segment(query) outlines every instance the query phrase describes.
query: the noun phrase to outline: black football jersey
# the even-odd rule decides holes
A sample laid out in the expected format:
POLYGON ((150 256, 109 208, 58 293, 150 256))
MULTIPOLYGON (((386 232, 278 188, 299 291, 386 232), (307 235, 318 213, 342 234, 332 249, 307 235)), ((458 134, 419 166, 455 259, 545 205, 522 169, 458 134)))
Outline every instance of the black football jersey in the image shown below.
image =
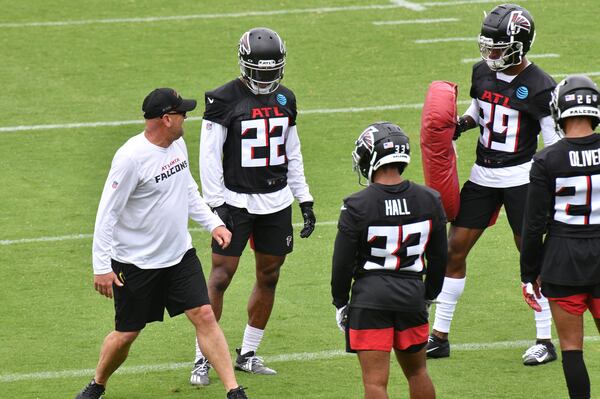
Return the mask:
POLYGON ((573 285, 588 285, 600 283, 600 135, 595 134, 581 138, 565 138, 535 155, 530 175, 530 181, 522 240, 521 269, 522 279, 530 281, 540 274, 543 281, 554 284, 573 285), (542 243, 544 233, 547 241, 542 243))
POLYGON ((341 305, 348 297, 351 277, 355 280, 352 290, 351 306, 380 309, 403 310, 415 310, 423 308, 424 299, 434 299, 441 289, 445 272, 447 255, 446 218, 438 193, 427 187, 405 181, 398 185, 373 184, 361 191, 345 199, 339 219, 332 278, 332 292, 336 306, 341 305), (338 240, 352 242, 350 252, 342 245, 338 246, 338 240), (424 284, 422 280, 424 274, 428 275, 424 284))
POLYGON ((481 166, 491 168, 509 167, 529 162, 537 149, 537 139, 541 129, 539 122, 541 118, 550 115, 549 103, 551 99, 551 92, 557 84, 551 77, 534 64, 531 64, 514 78, 510 83, 497 79, 496 72, 491 70, 484 61, 474 64, 472 75, 471 97, 479 103, 479 115, 480 135, 476 152, 476 163, 481 166))
POLYGON ((275 92, 265 95, 254 95, 240 79, 234 80, 214 90, 205 93, 205 111, 203 119, 217 123, 227 128, 227 136, 223 148, 224 185, 231 191, 242 193, 266 193, 278 191, 287 185, 287 163, 285 141, 288 128, 296 124, 296 100, 292 91, 281 85, 275 92))

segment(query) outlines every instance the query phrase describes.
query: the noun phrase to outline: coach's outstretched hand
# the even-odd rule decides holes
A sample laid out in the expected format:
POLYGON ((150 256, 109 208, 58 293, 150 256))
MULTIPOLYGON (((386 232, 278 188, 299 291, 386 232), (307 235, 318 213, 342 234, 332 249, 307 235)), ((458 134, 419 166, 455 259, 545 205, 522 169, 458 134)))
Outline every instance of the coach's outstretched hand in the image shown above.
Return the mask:
POLYGON ((105 297, 109 298, 113 298, 113 283, 117 286, 122 287, 123 283, 113 271, 103 274, 94 274, 94 284, 95 290, 105 297))
POLYGON ((536 282, 531 283, 522 283, 522 291, 524 298, 526 302, 531 308, 537 312, 541 312, 542 310, 540 305, 535 298, 539 299, 541 298, 540 285, 536 282))
POLYGON ((316 217, 313 210, 313 204, 315 203, 308 201, 310 202, 304 202, 299 205, 301 210, 304 221, 304 226, 300 233, 300 238, 306 238, 310 236, 314 230, 316 222, 316 217))
POLYGON ((232 233, 225 227, 223 225, 215 227, 211 233, 213 238, 222 249, 224 249, 228 247, 231 241, 232 233))

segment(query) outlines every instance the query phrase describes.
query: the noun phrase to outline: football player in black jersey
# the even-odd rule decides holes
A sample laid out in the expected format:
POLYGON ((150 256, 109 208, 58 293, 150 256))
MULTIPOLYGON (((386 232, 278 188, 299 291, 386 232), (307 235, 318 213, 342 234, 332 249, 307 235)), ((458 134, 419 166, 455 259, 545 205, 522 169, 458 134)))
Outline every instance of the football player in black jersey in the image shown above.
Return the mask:
MULTIPOLYGON (((541 131, 545 147, 560 139, 555 132, 548 104, 556 81, 525 57, 535 38, 535 28, 533 19, 527 10, 514 4, 505 4, 496 7, 484 18, 479 39, 479 44, 482 60, 473 66, 470 94, 473 100, 465 114, 458 121, 455 133, 455 140, 466 130, 479 126, 480 134, 476 151, 476 161, 469 178, 461 190, 459 212, 449 231, 449 262, 442 292, 439 297, 433 328, 427 350, 428 357, 437 358, 450 356, 448 336, 456 305, 464 290, 466 278, 466 259, 470 251, 487 227, 494 224, 500 208, 504 205, 516 246, 520 249, 520 238, 531 160, 537 148, 538 136, 541 131)), ((535 312, 537 342, 523 354, 523 363, 527 365, 541 364, 557 359, 551 340, 551 315, 546 298, 540 301, 542 312, 535 312)))
POLYGON ((530 176, 530 184, 527 198, 522 238, 521 273, 525 298, 529 305, 538 309, 539 288, 549 300, 561 345, 563 367, 570 398, 590 398, 590 381, 583 358, 583 314, 587 308, 591 311, 600 332, 600 135, 593 133, 600 121, 600 93, 596 84, 586 76, 572 74, 559 83, 552 96, 551 108, 558 132, 566 136, 558 143, 541 151, 534 156, 530 176))
MULTIPOLYGON (((238 267, 240 257, 248 241, 254 250, 256 265, 256 281, 248 303, 248 320, 235 364, 237 369, 256 374, 277 374, 274 370, 265 366, 256 353, 272 310, 280 268, 293 248, 292 203, 297 199, 305 222, 299 236, 306 238, 313 232, 316 221, 313 209, 313 200, 306 182, 300 144, 296 126, 296 99, 294 93, 279 83, 283 77, 286 55, 285 43, 275 31, 265 28, 254 28, 244 33, 239 41, 238 53, 241 76, 216 89, 205 93, 205 112, 203 117, 200 145, 200 173, 203 195, 206 201, 225 222, 233 234, 230 246, 225 251, 212 241, 212 268, 208 283, 210 300, 217 320, 221 317, 224 294, 238 267)), ((208 364, 197 344, 197 355, 190 382, 195 385, 208 385, 208 364)))
POLYGON ((386 398, 392 347, 409 384, 410 398, 435 398, 435 390, 426 368, 425 346, 428 338, 428 304, 436 298, 442 287, 447 258, 446 217, 438 193, 432 189, 403 179, 402 173, 410 161, 410 140, 397 125, 387 122, 379 122, 369 126, 358 138, 353 155, 355 170, 370 183, 368 187, 346 198, 341 209, 333 257, 331 288, 338 326, 345 332, 347 352, 356 352, 361 366, 366 398, 386 398))

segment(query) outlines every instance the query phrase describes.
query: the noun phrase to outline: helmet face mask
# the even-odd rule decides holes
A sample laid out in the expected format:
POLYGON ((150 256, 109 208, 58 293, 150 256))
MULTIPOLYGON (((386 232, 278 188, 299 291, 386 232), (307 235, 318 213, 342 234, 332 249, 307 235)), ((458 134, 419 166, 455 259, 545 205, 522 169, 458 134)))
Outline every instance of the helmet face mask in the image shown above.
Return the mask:
POLYGON ((600 92, 597 85, 589 78, 583 75, 570 75, 561 81, 553 91, 550 106, 551 115, 555 123, 555 127, 558 134, 562 137, 566 134, 563 128, 565 118, 572 117, 590 117, 592 120, 592 129, 596 128, 600 121, 600 92))
POLYGON ((493 71, 501 71, 511 66, 520 64, 522 62, 523 50, 523 42, 505 43, 494 43, 494 39, 482 36, 479 37, 479 38, 479 45, 481 57, 493 71))
POLYGON ((365 186, 373 182, 373 173, 383 165, 397 163, 401 174, 404 168, 410 161, 410 146, 408 137, 399 126, 388 122, 378 122, 367 127, 361 134, 355 143, 355 148, 352 153, 353 163, 353 168, 357 173, 359 177, 359 184, 365 186), (367 180, 366 184, 362 182, 363 176, 367 180))
POLYGON ((535 39, 535 28, 533 19, 527 10, 519 6, 512 4, 503 4, 495 8, 485 17, 479 38, 479 46, 481 57, 493 71, 502 71, 514 65, 519 65, 523 60, 523 58, 529 50, 535 39))
POLYGON ((248 87, 254 94, 268 94, 274 92, 278 87, 283 76, 284 72, 286 52, 284 43, 277 33, 267 28, 254 28, 244 33, 240 39, 238 53, 241 76, 248 87))

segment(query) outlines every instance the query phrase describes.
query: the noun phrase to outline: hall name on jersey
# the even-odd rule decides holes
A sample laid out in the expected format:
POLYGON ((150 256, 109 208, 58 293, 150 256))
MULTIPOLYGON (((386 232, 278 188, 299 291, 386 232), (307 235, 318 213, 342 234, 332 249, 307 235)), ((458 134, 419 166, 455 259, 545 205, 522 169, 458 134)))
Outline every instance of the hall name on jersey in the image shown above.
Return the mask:
POLYGON ((600 165, 600 149, 593 149, 591 150, 569 151, 569 158, 571 166, 576 167, 582 167, 600 165))
POLYGON ((384 200, 385 210, 385 216, 394 216, 411 215, 410 211, 408 209, 406 199, 394 199, 384 200))
POLYGON ((281 112, 277 106, 273 106, 271 107, 266 107, 252 108, 251 113, 251 118, 254 119, 258 119, 274 117, 281 117, 285 116, 285 114, 281 112))
POLYGON ((483 95, 482 93, 481 99, 482 101, 486 101, 490 103, 497 104, 507 107, 509 107, 509 97, 505 96, 504 95, 487 90, 484 90, 483 95))

